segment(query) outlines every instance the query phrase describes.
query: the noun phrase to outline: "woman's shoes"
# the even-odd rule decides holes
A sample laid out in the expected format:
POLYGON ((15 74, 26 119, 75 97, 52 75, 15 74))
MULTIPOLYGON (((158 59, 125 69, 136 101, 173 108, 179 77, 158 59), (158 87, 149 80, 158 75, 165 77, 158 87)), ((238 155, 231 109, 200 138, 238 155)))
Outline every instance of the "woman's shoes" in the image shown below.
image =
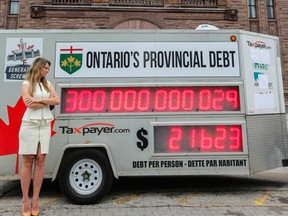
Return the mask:
POLYGON ((38 216, 39 214, 39 209, 38 202, 33 202, 35 203, 32 202, 31 209, 31 215, 34 216, 38 216), (37 205, 34 204, 36 203, 37 205))
POLYGON ((39 211, 35 212, 24 212, 23 211, 22 216, 39 216, 39 211))
POLYGON ((31 212, 30 207, 27 206, 31 206, 26 202, 23 202, 23 199, 22 202, 22 216, 31 216, 31 212))

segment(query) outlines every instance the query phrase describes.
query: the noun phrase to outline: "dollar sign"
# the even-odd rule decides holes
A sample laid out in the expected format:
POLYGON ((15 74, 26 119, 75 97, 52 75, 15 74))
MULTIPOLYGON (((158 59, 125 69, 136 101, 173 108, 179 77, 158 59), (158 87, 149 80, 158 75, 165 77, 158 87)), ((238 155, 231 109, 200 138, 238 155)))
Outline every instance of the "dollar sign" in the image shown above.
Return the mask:
POLYGON ((141 129, 137 131, 137 138, 142 141, 137 142, 137 147, 141 149, 142 152, 145 148, 147 148, 148 144, 148 141, 146 137, 142 135, 148 135, 148 134, 147 130, 146 130, 142 128, 141 129))

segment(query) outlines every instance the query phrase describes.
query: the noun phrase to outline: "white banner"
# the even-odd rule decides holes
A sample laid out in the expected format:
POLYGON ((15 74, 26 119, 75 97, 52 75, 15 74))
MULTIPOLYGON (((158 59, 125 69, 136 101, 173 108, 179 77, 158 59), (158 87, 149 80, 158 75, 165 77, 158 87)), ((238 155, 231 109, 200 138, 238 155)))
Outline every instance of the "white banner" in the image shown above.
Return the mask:
POLYGON ((77 42, 69 43, 56 43, 56 49, 55 78, 95 77, 208 77, 233 77, 240 76, 239 64, 238 45, 236 42, 146 42, 77 42))

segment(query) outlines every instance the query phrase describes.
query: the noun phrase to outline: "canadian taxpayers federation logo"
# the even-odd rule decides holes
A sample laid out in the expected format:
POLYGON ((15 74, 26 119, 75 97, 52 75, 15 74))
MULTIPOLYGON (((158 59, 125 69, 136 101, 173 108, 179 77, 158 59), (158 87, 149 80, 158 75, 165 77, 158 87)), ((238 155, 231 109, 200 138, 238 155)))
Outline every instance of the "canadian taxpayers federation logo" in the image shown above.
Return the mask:
POLYGON ((60 129, 62 134, 76 134, 84 136, 87 134, 94 134, 98 135, 105 134, 109 134, 118 133, 116 134, 130 133, 130 129, 119 128, 115 128, 115 125, 113 124, 102 122, 97 122, 89 124, 88 124, 81 126, 77 128, 74 128, 66 126, 59 126, 59 130, 60 129))
POLYGON ((76 48, 72 46, 65 48, 60 48, 60 67, 66 72, 71 75, 80 69, 82 65, 83 49, 78 47, 79 48, 76 48))

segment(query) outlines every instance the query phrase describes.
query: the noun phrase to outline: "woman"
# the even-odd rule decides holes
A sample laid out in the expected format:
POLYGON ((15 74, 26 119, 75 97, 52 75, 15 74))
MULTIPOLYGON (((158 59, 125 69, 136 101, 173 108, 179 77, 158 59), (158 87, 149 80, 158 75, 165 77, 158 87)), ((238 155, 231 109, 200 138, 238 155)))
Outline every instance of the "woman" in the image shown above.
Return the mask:
POLYGON ((22 194, 22 215, 26 216, 31 215, 39 215, 39 197, 44 175, 44 164, 46 156, 49 151, 49 147, 51 128, 51 122, 53 118, 52 114, 49 108, 50 106, 59 104, 59 98, 53 86, 46 78, 50 68, 51 62, 43 58, 36 58, 29 69, 23 82, 22 87, 22 97, 24 102, 27 107, 22 119, 22 122, 19 133, 19 152, 22 156, 22 165, 20 179, 22 194), (32 175, 33 177, 33 194, 31 202, 30 202, 28 194, 32 175))

